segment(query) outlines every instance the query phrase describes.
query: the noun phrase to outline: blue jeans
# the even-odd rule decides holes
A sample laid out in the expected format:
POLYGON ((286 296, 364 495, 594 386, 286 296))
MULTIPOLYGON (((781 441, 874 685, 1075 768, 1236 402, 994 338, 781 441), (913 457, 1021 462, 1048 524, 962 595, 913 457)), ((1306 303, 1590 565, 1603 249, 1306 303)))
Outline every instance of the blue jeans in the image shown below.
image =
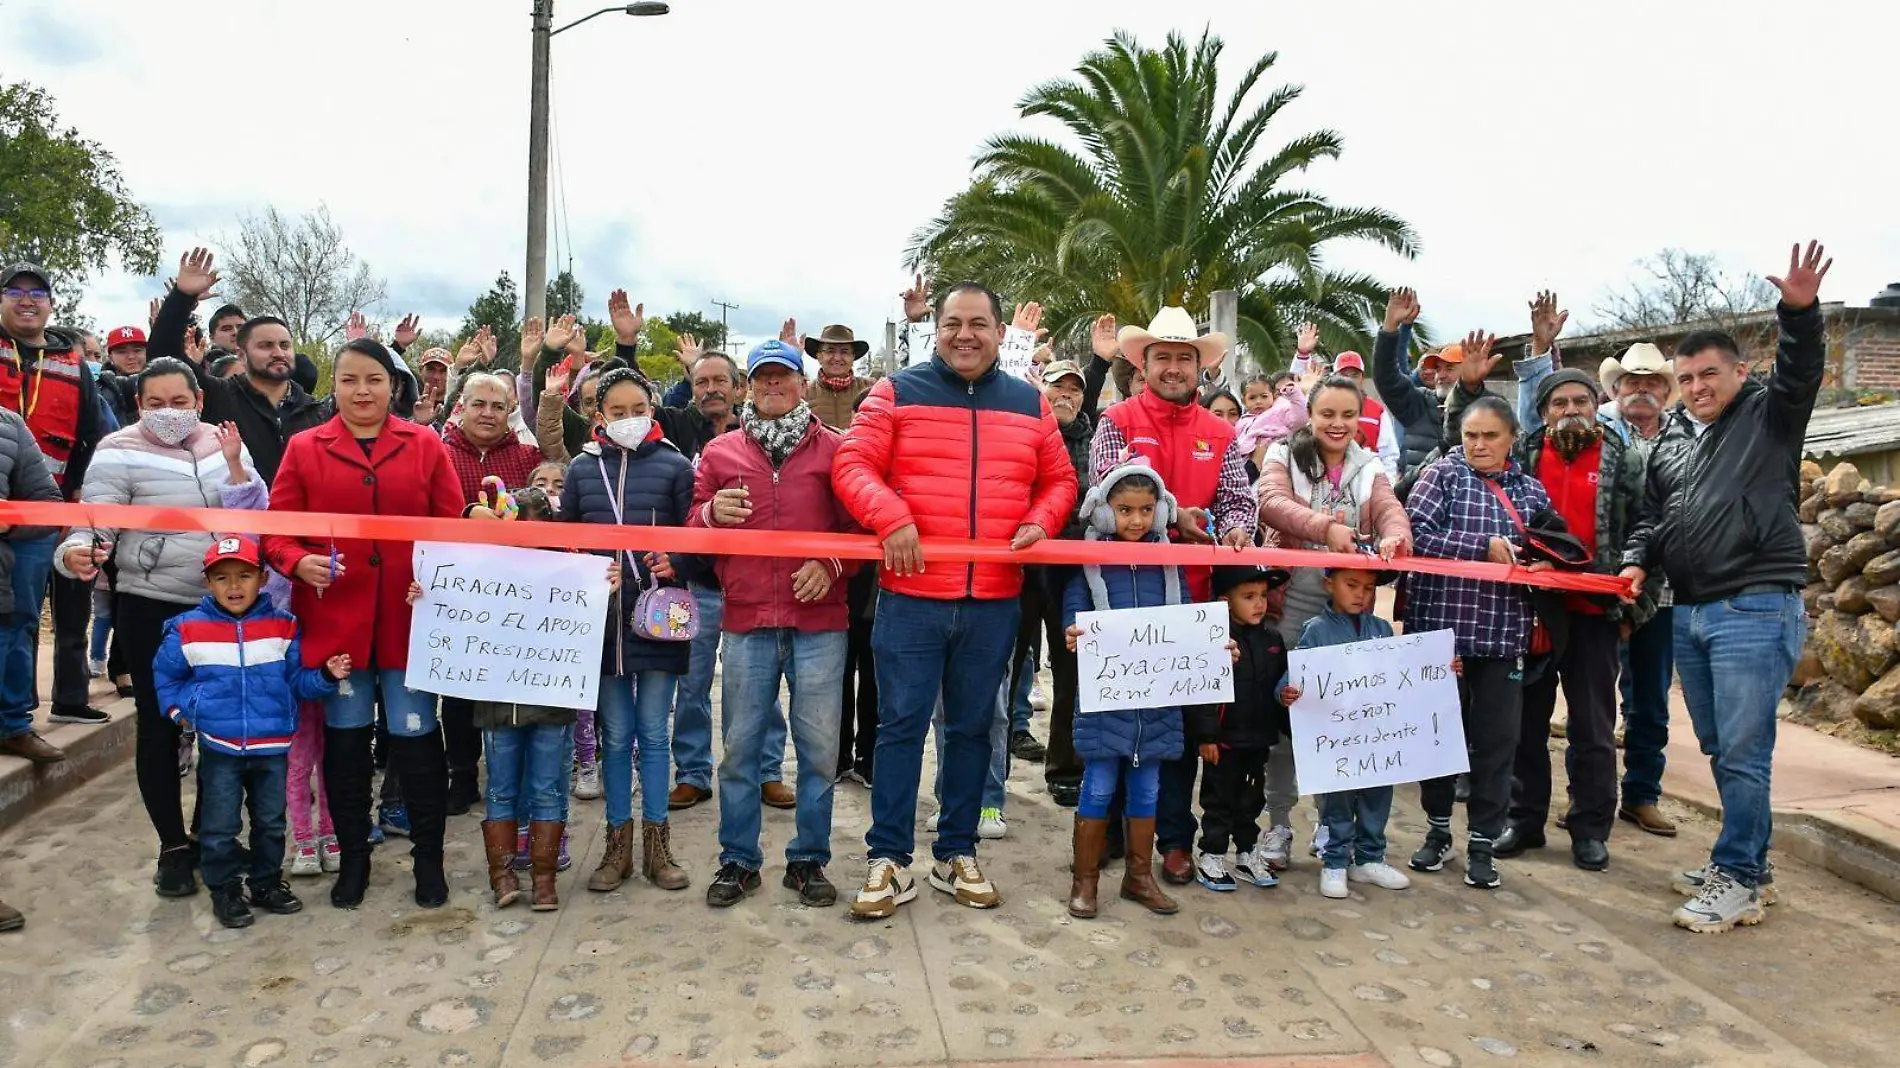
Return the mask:
POLYGON ((32 730, 32 715, 38 704, 37 685, 37 636, 42 606, 52 571, 53 551, 60 538, 57 534, 13 543, 14 563, 12 575, 14 610, 0 625, 0 739, 25 734, 32 730))
POLYGON ((608 824, 614 828, 632 819, 633 747, 636 734, 639 742, 639 770, 642 795, 642 819, 658 824, 667 821, 670 764, 668 731, 671 707, 680 675, 650 669, 633 676, 602 676, 596 725, 600 734, 601 774, 608 824))
POLYGON ((390 735, 404 737, 421 737, 437 730, 436 695, 422 691, 408 689, 404 683, 406 672, 402 669, 378 669, 373 662, 357 670, 346 680, 350 694, 339 693, 324 699, 325 725, 332 728, 351 729, 373 726, 376 715, 376 699, 380 688, 390 735))
POLYGON ((1025 656, 1010 696, 1010 709, 1009 730, 1011 734, 1030 730, 1033 710, 1029 697, 1039 666, 1040 655, 1039 644, 1033 644, 1025 656))
POLYGON ((923 745, 940 694, 946 714, 945 789, 934 855, 939 860, 974 855, 982 786, 992 754, 991 735, 1017 634, 1020 611, 1019 599, 937 601, 899 594, 880 590, 872 636, 880 701, 871 827, 866 836, 869 860, 888 859, 906 867, 912 860, 923 745))
POLYGON ((1664 607, 1641 628, 1635 631, 1624 645, 1620 688, 1625 722, 1624 775, 1622 782, 1622 804, 1628 806, 1655 804, 1660 799, 1669 724, 1669 691, 1674 669, 1674 639, 1673 608, 1664 607))
POLYGON ((1342 869, 1352 864, 1383 863, 1387 844, 1385 832, 1394 794, 1391 785, 1343 791, 1320 795, 1316 798, 1320 822, 1327 828, 1328 836, 1322 855, 1323 868, 1342 869))
POLYGON ((255 887, 269 887, 280 879, 285 846, 288 755, 237 756, 201 746, 198 764, 198 794, 200 863, 204 884, 215 889, 227 886, 246 873, 255 887), (250 818, 251 872, 241 873, 238 836, 246 807, 250 818))
POLYGON ((95 590, 92 601, 93 611, 93 622, 89 652, 89 658, 94 661, 105 661, 108 655, 112 621, 111 616, 111 598, 103 591, 95 590))
POLYGON ((775 705, 782 679, 789 687, 792 736, 797 764, 796 834, 786 848, 786 861, 829 863, 834 787, 839 756, 846 631, 801 631, 789 628, 766 628, 723 636, 722 729, 724 752, 718 771, 720 861, 756 871, 762 869, 760 776, 762 747, 769 744, 777 718, 775 705))
MULTIPOLYGON (((1009 741, 1012 715, 1003 702, 1006 692, 999 695, 995 718, 988 734, 990 750, 989 768, 982 789, 981 808, 1002 811, 1006 801, 1006 783, 1010 767, 1009 741)), ((931 724, 938 764, 933 789, 940 811, 943 805, 944 750, 945 744, 943 703, 940 697, 933 711, 931 724)))
POLYGON ((1083 760, 1083 775, 1077 812, 1082 819, 1108 819, 1118 785, 1126 784, 1125 814, 1129 819, 1145 819, 1155 817, 1162 762, 1152 761, 1139 765, 1122 758, 1106 759, 1083 760))
POLYGON ((1722 825, 1709 862, 1751 888, 1757 885, 1765 868, 1772 827, 1770 779, 1777 724, 1776 706, 1797 662, 1807 629, 1803 603, 1796 592, 1745 593, 1720 601, 1673 607, 1674 647, 1685 699, 1702 752, 1709 757, 1723 812, 1722 825))
MULTIPOLYGON (((723 591, 694 583, 690 586, 700 611, 700 631, 692 641, 689 668, 680 681, 675 704, 672 747, 675 781, 711 791, 714 772, 712 745, 713 724, 711 694, 715 665, 719 655, 724 609, 723 591)), ((760 782, 782 782, 782 765, 788 731, 785 716, 774 692, 760 756, 760 782)))
POLYGON ((542 724, 527 726, 500 726, 485 728, 482 733, 487 772, 485 818, 491 820, 518 820, 524 813, 529 821, 565 821, 567 816, 568 781, 573 729, 572 724, 542 724))

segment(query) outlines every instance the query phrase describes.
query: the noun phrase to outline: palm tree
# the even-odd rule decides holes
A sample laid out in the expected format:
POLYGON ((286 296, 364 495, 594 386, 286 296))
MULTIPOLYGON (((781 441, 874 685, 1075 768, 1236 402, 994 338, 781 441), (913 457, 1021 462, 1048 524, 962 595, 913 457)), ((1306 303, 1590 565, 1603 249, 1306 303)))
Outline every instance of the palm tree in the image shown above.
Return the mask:
POLYGON ((1023 118, 1051 116, 1068 128, 1082 151, 1024 133, 989 138, 976 159, 972 186, 948 200, 939 216, 913 235, 908 264, 941 279, 975 277, 1020 300, 1039 300, 1054 336, 1085 344, 1089 321, 1106 311, 1125 323, 1146 323, 1162 304, 1204 311, 1215 289, 1239 291, 1239 335, 1264 366, 1278 365, 1272 354, 1290 353, 1299 322, 1313 320, 1328 348, 1365 347, 1388 287, 1368 275, 1327 270, 1323 255, 1327 242, 1368 239, 1409 258, 1417 253, 1417 239, 1409 224, 1382 209, 1339 207, 1317 193, 1284 185, 1292 174, 1341 153, 1341 136, 1325 129, 1288 141, 1262 163, 1254 159, 1272 119, 1302 94, 1301 86, 1280 86, 1248 105, 1278 53, 1266 53, 1247 69, 1221 108, 1216 74, 1223 42, 1207 33, 1192 47, 1176 34, 1157 52, 1119 32, 1079 65, 1075 76, 1032 88, 1019 105, 1023 118))

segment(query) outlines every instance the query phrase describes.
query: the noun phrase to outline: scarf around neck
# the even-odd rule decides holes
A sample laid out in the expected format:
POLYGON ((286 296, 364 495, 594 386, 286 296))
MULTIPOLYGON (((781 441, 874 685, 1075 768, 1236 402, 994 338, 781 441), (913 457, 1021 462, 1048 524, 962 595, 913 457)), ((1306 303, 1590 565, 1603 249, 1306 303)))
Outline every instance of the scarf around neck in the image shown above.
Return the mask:
POLYGON ((801 401, 794 409, 775 419, 761 418, 749 401, 742 410, 742 424, 746 433, 764 450, 775 469, 781 467, 806 434, 814 415, 808 402, 801 401))
POLYGON ((820 372, 819 377, 820 385, 835 392, 845 393, 852 390, 856 381, 855 375, 849 375, 835 378, 820 372))

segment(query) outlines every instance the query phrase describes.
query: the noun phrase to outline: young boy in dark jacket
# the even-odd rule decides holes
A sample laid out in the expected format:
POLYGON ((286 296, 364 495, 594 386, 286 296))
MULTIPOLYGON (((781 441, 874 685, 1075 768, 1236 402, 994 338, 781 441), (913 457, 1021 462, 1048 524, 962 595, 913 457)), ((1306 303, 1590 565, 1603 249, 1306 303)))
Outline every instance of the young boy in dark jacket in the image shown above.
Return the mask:
POLYGON ((1203 813, 1197 879, 1207 889, 1224 892, 1236 889, 1236 877, 1265 888, 1279 883, 1259 849, 1259 818, 1265 806, 1265 769, 1270 749, 1290 737, 1286 707, 1279 701, 1278 684, 1288 668, 1285 641, 1266 617, 1269 592, 1287 583, 1289 572, 1252 565, 1215 567, 1212 590, 1229 608, 1230 634, 1240 651, 1235 667, 1235 699, 1232 703, 1194 706, 1184 709, 1189 743, 1197 746, 1206 766, 1199 795, 1203 813), (1230 840, 1237 854, 1230 868, 1227 857, 1230 840))
POLYGON ((330 657, 322 668, 301 668, 298 622, 261 593, 266 577, 258 543, 249 537, 219 538, 205 556, 206 581, 211 591, 197 607, 166 622, 153 670, 160 706, 173 721, 196 731, 200 747, 199 784, 201 871, 212 894, 214 916, 226 927, 241 928, 253 924, 252 906, 276 914, 296 913, 303 907, 280 874, 285 849, 288 752, 297 728, 299 702, 319 700, 337 692, 339 682, 352 672, 348 654, 330 657), (240 881, 237 833, 247 803, 251 822, 248 900, 240 881))

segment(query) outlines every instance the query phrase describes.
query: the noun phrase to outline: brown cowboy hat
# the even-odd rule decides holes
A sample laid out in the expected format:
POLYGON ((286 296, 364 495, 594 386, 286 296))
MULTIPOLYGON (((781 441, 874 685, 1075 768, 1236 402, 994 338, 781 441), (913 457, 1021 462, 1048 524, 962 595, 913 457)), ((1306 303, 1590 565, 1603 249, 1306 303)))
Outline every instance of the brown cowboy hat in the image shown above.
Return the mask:
POLYGON ((854 333, 849 327, 839 324, 832 324, 824 327, 817 337, 807 337, 804 342, 806 355, 817 358, 822 347, 827 344, 849 344, 853 346, 855 357, 863 357, 869 352, 870 346, 867 341, 856 339, 854 333))

